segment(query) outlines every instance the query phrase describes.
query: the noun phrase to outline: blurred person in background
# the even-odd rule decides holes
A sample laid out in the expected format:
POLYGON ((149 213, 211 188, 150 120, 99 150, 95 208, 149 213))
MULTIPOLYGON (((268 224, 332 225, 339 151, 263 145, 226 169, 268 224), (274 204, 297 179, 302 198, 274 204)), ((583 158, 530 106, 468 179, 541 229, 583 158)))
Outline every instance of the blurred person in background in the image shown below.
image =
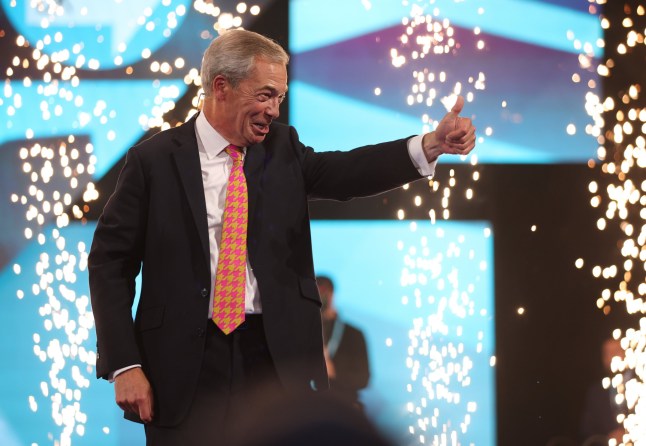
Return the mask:
POLYGON ((327 276, 318 276, 316 280, 322 304, 321 311, 323 330, 324 350, 331 391, 357 407, 362 408, 358 392, 369 384, 370 372, 368 354, 365 338, 361 330, 344 320, 339 314, 335 305, 334 296, 334 282, 327 276))
MULTIPOLYGON (((607 445, 610 439, 615 439, 620 444, 624 431, 623 426, 617 421, 617 417, 626 411, 625 405, 617 403, 616 399, 618 392, 611 384, 606 390, 599 380, 588 388, 580 426, 580 435, 584 446, 607 445)), ((619 340, 608 338, 603 342, 601 350, 601 358, 606 376, 612 379, 615 374, 611 369, 613 358, 624 359, 624 352, 619 340)))

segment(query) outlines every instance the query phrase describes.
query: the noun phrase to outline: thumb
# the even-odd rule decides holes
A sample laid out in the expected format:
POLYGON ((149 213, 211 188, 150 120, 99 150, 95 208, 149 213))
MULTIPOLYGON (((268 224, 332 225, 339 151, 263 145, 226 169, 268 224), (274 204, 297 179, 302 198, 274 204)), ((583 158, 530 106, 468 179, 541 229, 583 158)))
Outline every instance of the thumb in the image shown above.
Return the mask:
POLYGON ((458 96, 454 105, 451 110, 451 113, 455 114, 457 116, 462 111, 464 104, 464 99, 462 96, 458 96))

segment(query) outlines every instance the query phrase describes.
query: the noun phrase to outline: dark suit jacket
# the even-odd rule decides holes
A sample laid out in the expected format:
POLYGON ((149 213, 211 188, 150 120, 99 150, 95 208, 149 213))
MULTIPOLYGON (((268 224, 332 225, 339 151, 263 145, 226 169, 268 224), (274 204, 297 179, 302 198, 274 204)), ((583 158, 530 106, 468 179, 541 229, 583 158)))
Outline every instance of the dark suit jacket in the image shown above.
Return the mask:
MULTIPOLYGON (((89 258, 90 289, 97 334, 97 375, 103 378, 113 371, 132 364, 141 364, 152 385, 155 399, 155 424, 166 426, 175 425, 185 417, 196 386, 204 345, 211 285, 206 207, 193 117, 184 125, 159 133, 129 150, 114 193, 107 203, 97 226, 89 258), (142 289, 134 323, 130 315, 135 293, 135 278, 141 270, 142 289)), ((322 347, 320 302, 314 277, 308 210, 308 198, 346 199, 375 194, 420 178, 419 174, 410 160, 404 140, 360 148, 349 152, 316 153, 301 143, 293 127, 273 123, 265 142, 248 147, 244 169, 248 184, 249 202, 248 257, 259 286, 267 342, 280 379, 288 389, 322 389, 328 386, 322 347)))
POLYGON ((332 391, 351 403, 359 403, 359 391, 368 385, 370 377, 368 351, 364 335, 358 328, 346 322, 337 316, 332 320, 323 320, 323 338, 334 366, 336 374, 335 378, 330 380, 330 387, 332 391))

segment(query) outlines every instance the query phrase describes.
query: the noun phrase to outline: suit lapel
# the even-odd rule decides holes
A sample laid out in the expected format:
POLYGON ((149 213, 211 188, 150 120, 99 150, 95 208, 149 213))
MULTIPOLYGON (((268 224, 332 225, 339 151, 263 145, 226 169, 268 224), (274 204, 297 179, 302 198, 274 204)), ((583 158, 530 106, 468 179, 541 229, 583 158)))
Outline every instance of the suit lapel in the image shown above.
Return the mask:
POLYGON ((205 198, 199 155, 195 131, 195 116, 189 121, 181 126, 175 140, 177 144, 176 149, 172 152, 186 196, 201 242, 205 260, 209 266, 210 264, 208 225, 205 198))

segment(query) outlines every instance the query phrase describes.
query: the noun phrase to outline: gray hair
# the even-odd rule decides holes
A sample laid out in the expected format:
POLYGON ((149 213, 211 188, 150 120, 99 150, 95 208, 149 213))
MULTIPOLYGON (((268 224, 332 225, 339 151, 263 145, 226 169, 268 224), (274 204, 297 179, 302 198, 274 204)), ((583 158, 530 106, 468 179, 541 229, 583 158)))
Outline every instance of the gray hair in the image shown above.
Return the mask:
POLYGON ((289 60, 289 56, 283 48, 276 42, 257 33, 245 30, 230 30, 213 40, 205 52, 202 62, 201 73, 202 86, 205 96, 210 96, 213 81, 218 75, 222 75, 231 83, 234 88, 243 80, 250 76, 254 68, 256 59, 262 59, 272 63, 279 63, 286 66, 289 60))

